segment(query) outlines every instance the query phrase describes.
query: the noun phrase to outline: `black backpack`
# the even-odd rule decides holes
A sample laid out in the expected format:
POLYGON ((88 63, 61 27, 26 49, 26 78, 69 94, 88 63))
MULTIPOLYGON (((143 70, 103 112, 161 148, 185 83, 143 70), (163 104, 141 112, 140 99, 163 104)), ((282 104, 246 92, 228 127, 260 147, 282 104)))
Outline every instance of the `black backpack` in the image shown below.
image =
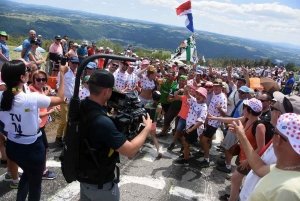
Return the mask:
POLYGON ((265 145, 272 139, 273 135, 273 130, 272 132, 273 126, 271 123, 261 120, 259 120, 257 121, 253 124, 252 131, 253 136, 255 136, 256 132, 256 128, 258 124, 264 124, 266 129, 265 138, 265 145))
MULTIPOLYGON (((96 110, 88 111, 84 106, 85 101, 82 101, 80 105, 80 117, 78 121, 68 121, 66 133, 65 138, 65 143, 62 151, 60 157, 62 173, 67 183, 70 183, 77 180, 81 182, 89 183, 94 184, 98 184, 98 188, 101 189, 103 186, 104 181, 107 170, 117 167, 114 163, 119 161, 118 152, 113 155, 114 159, 113 163, 113 167, 108 164, 109 163, 108 154, 111 149, 104 144, 100 144, 104 149, 98 150, 91 149, 88 137, 89 131, 89 127, 97 118, 101 116, 105 116, 104 113, 96 110)), ((119 177, 119 169, 117 169, 118 179, 119 177)))

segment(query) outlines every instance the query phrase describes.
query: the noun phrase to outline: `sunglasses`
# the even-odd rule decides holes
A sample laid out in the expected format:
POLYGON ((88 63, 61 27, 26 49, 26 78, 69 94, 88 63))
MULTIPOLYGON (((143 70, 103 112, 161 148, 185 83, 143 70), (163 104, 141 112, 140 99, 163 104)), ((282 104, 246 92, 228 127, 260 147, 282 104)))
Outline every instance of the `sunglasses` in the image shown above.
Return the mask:
POLYGON ((112 64, 112 66, 118 67, 120 65, 116 64, 112 64))
POLYGON ((262 102, 262 103, 267 101, 269 100, 263 100, 257 99, 262 102))
POLYGON ((86 67, 87 70, 94 70, 94 68, 90 68, 86 67))
POLYGON ((275 128, 272 128, 271 131, 272 131, 274 135, 279 135, 281 139, 283 139, 286 143, 288 140, 281 135, 282 134, 277 133, 275 128))
POLYGON ((78 62, 70 62, 73 64, 78 64, 78 62))
POLYGON ((5 37, 7 36, 1 35, 0 34, 1 37, 5 37))
POLYGON ((240 91, 239 90, 239 94, 246 94, 246 92, 240 91))
POLYGON ((40 81, 45 82, 48 80, 45 78, 36 78, 34 79, 38 82, 42 82, 40 81))

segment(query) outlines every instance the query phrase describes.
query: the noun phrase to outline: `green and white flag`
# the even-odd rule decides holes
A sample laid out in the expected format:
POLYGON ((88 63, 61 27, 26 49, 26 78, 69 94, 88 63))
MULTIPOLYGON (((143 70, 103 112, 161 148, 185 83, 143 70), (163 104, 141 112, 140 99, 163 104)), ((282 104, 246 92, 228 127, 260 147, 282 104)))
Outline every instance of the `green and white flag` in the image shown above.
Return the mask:
POLYGON ((199 62, 198 61, 197 54, 196 43, 194 35, 192 35, 192 36, 188 38, 181 43, 179 47, 172 52, 171 53, 171 60, 175 60, 174 59, 178 60, 182 60, 189 61, 195 63, 199 62))

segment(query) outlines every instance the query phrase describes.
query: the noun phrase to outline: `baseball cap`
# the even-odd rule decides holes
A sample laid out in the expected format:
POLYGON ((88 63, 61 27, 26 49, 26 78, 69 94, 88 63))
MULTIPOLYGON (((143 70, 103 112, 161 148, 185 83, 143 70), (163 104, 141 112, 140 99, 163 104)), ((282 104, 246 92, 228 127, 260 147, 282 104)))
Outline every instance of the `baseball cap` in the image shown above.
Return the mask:
POLYGON ((102 47, 100 47, 99 50, 104 50, 104 48, 102 47))
POLYGON ((70 57, 69 61, 73 63, 79 63, 79 60, 77 56, 73 56, 71 57, 70 57))
POLYGON ((202 75, 203 73, 203 71, 202 70, 198 70, 197 69, 196 74, 202 75))
POLYGON ((292 71, 289 72, 290 75, 295 73, 292 71))
POLYGON ((213 86, 213 83, 209 81, 205 83, 206 88, 208 86, 213 86))
POLYGON ((282 114, 287 113, 293 113, 300 114, 300 97, 295 95, 285 95, 278 91, 277 91, 273 93, 273 98, 277 100, 275 104, 271 107, 273 107, 281 111, 282 114))
POLYGON ((248 93, 250 92, 250 90, 247 86, 243 86, 238 89, 238 90, 243 92, 248 93))
POLYGON ((113 74, 106 70, 100 69, 98 70, 93 72, 90 76, 89 80, 89 84, 92 84, 100 87, 109 88, 113 88, 115 80, 113 74))
POLYGON ((185 80, 187 80, 187 76, 183 75, 182 75, 178 78, 185 80))
POLYGON ((87 68, 95 69, 96 67, 96 63, 94 62, 90 62, 87 64, 87 68))
POLYGON ((277 121, 277 125, 276 126, 277 130, 288 138, 290 144, 296 153, 300 155, 300 115, 293 113, 284 113, 286 114, 282 114, 277 121))
POLYGON ((86 83, 89 81, 90 75, 86 75, 83 80, 85 84, 86 83))
POLYGON ((241 77, 237 74, 233 74, 232 77, 236 79, 239 79, 241 77))
POLYGON ((197 92, 204 96, 206 99, 207 97, 207 90, 205 88, 201 87, 200 87, 195 91, 197 92))
POLYGON ((35 39, 31 40, 30 43, 31 44, 40 44, 40 43, 37 39, 36 37, 35 39))
POLYGON ((83 42, 82 40, 82 45, 88 45, 88 43, 85 39, 83 42))
POLYGON ((4 36, 8 36, 8 34, 4 31, 0 31, 0 35, 4 36))
POLYGON ((78 47, 79 46, 78 43, 75 43, 72 45, 78 47))
POLYGON ((57 40, 61 40, 61 39, 60 35, 56 35, 55 38, 57 40))
POLYGON ((252 98, 248 100, 244 100, 243 103, 244 104, 248 106, 255 112, 261 112, 262 110, 262 104, 260 100, 259 102, 259 100, 255 98, 252 98))

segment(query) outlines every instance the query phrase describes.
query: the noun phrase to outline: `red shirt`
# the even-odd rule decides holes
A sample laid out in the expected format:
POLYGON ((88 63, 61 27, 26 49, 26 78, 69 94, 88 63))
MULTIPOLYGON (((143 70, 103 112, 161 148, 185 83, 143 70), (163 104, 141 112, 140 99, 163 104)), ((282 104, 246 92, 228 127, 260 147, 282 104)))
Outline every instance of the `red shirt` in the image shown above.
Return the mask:
POLYGON ((88 51, 88 56, 94 55, 95 54, 95 50, 93 48, 89 48, 88 51))

